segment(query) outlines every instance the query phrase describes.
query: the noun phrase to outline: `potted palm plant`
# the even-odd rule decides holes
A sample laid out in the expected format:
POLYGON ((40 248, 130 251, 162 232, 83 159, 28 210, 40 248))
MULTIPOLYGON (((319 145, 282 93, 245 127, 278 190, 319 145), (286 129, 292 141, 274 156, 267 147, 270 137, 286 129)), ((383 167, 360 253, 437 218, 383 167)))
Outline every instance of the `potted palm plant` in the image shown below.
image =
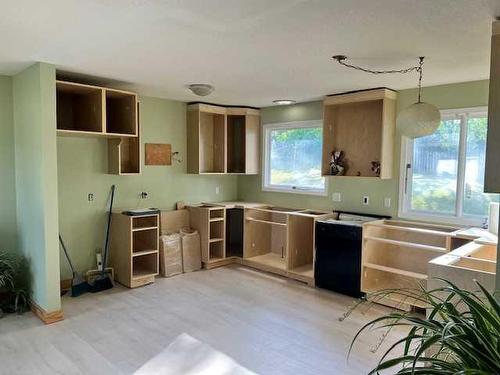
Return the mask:
POLYGON ((31 282, 28 261, 24 256, 10 252, 0 251, 0 317, 6 312, 16 312, 20 313, 24 311, 28 308, 31 282))
POLYGON ((395 293, 400 297, 420 300, 428 306, 426 316, 402 312, 394 312, 373 320, 362 327, 352 341, 350 351, 360 335, 370 328, 380 328, 389 329, 400 326, 406 326, 409 330, 407 335, 393 343, 382 356, 378 364, 369 374, 376 374, 386 370, 390 373, 405 374, 468 374, 473 375, 500 374, 500 305, 493 295, 477 282, 479 290, 475 293, 461 289, 452 283, 442 279, 442 287, 427 291, 423 288, 419 289, 410 289, 388 290, 375 293, 370 297, 379 298, 395 293))

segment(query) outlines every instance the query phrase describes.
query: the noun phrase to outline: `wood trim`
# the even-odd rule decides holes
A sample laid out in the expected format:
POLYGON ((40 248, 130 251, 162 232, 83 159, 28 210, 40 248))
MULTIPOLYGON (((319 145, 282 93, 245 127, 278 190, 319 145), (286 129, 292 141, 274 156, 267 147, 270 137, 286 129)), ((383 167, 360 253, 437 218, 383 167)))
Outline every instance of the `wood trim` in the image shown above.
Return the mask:
POLYGON ((50 324, 55 323, 64 319, 62 309, 57 310, 52 312, 48 312, 46 311, 35 302, 34 301, 30 301, 30 308, 33 313, 45 324, 50 324))
POLYGON ((373 90, 368 90, 357 92, 342 94, 326 97, 324 100, 324 105, 331 105, 342 104, 367 101, 388 99, 397 100, 397 92, 389 89, 375 89, 373 90))
POLYGON ((66 279, 60 280, 60 288, 61 292, 66 292, 70 290, 72 286, 72 279, 70 278, 71 279, 66 279))
POLYGON ((495 20, 497 21, 493 21, 492 26, 492 35, 499 35, 500 33, 500 20, 495 20))
POLYGON ((227 111, 226 112, 226 108, 217 106, 216 105, 202 104, 192 104, 187 106, 187 110, 190 111, 198 111, 208 113, 218 114, 222 114, 225 115, 227 111))

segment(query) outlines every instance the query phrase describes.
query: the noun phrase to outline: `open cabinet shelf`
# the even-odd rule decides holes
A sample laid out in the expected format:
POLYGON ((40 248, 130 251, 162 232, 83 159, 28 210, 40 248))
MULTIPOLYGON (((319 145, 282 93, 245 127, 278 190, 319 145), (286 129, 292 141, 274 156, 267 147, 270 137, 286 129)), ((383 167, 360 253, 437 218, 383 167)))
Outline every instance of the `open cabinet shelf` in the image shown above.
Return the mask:
POLYGON ((106 101, 106 132, 109 134, 115 134, 121 136, 125 135, 132 136, 136 136, 138 132, 137 126, 138 122, 137 115, 137 94, 117 90, 105 89, 106 101))
POLYGON ((344 151, 345 176, 392 178, 392 174, 397 92, 387 89, 375 89, 329 96, 324 101, 323 149, 322 164, 322 176, 331 175, 330 170, 331 155, 333 151, 344 151), (380 163, 380 174, 372 170, 372 162, 380 163))
POLYGON ((57 80, 56 85, 57 96, 56 100, 57 114, 57 134, 63 136, 77 136, 104 137, 108 138, 108 173, 120 175, 136 175, 141 173, 141 150, 139 130, 139 106, 136 94, 124 91, 57 80))
POLYGON ((197 103, 188 105, 187 112, 187 155, 188 173, 203 174, 257 174, 259 165, 259 149, 260 115, 258 110, 247 108, 234 108, 197 103))
POLYGON ((103 98, 104 92, 102 88, 68 82, 56 81, 56 88, 57 126, 58 130, 67 132, 69 134, 88 133, 98 135, 103 134, 104 119, 103 118, 104 111, 103 98))
POLYGON ((125 215, 120 212, 113 212, 111 229, 110 234, 110 266, 114 268, 116 281, 130 288, 133 288, 154 282, 155 277, 159 271, 159 215, 129 216, 125 215))
MULTIPOLYGON (((383 289, 396 289, 402 287, 418 288, 419 283, 425 286, 428 278, 428 265, 430 261, 449 251, 450 237, 457 227, 441 226, 430 224, 392 220, 379 220, 363 224, 362 272, 361 287, 362 292, 368 293, 377 292, 383 289)), ((401 308, 407 311, 411 306, 422 307, 422 304, 417 301, 402 300, 396 297, 396 301, 392 297, 378 300, 377 302, 386 303, 393 307, 401 308)))

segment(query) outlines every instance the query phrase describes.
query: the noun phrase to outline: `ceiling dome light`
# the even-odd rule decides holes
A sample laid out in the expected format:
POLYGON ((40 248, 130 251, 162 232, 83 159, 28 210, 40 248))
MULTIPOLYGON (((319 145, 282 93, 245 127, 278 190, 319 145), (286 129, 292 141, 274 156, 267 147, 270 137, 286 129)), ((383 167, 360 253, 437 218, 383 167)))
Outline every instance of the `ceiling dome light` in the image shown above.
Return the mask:
POLYGON ((437 107, 420 101, 409 106, 399 113, 397 120, 397 127, 400 133, 405 136, 412 139, 433 134, 437 129, 439 127, 441 118, 440 113, 437 107))
POLYGON ((273 103, 279 105, 291 105, 296 103, 296 101, 295 100, 283 99, 279 99, 277 100, 273 100, 273 103))
POLYGON ((209 84, 190 84, 188 87, 195 95, 200 96, 206 96, 210 94, 214 91, 214 86, 213 86, 209 84))

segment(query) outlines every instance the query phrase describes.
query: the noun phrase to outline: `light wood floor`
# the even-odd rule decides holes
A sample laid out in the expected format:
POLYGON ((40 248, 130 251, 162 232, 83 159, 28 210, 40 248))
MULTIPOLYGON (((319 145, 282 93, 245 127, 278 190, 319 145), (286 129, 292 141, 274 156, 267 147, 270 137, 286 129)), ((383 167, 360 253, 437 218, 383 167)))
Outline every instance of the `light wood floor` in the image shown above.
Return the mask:
MULTIPOLYGON (((74 299, 67 297, 63 298, 65 321, 44 327, 30 312, 21 316, 12 315, 0 320, 0 374, 132 374, 142 367, 146 370, 153 357, 156 364, 178 358, 187 367, 176 367, 175 373, 196 373, 187 369, 201 368, 212 359, 220 361, 216 353, 235 362, 248 371, 259 374, 366 374, 383 352, 371 353, 370 349, 378 342, 381 331, 362 337, 347 363, 347 349, 354 334, 363 323, 389 310, 379 306, 364 313, 358 311, 342 323, 338 319, 347 309, 354 299, 318 289, 312 289, 300 283, 239 266, 229 266, 221 268, 181 275, 168 279, 158 278, 155 284, 133 290, 117 287, 109 291, 94 295, 85 295, 74 299), (200 343, 209 349, 205 358, 187 355, 171 344, 187 338, 200 343)), ((392 332, 388 341, 394 340, 401 332, 392 332)), ((242 372, 220 370, 226 374, 242 372)))

